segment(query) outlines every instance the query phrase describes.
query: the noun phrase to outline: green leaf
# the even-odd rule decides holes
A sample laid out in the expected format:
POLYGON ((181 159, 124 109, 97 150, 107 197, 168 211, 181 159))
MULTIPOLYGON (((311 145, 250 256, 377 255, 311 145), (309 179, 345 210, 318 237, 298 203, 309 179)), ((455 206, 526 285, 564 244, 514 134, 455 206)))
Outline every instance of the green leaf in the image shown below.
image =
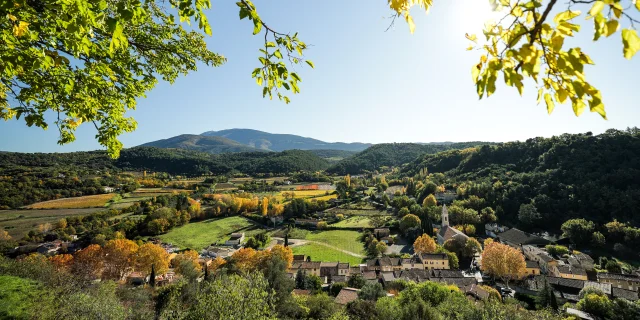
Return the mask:
POLYGON ((556 24, 560 24, 561 22, 570 20, 580 15, 582 11, 576 11, 568 10, 558 14, 554 17, 554 21, 556 24))
POLYGON ((612 19, 606 22, 606 36, 608 37, 615 33, 618 30, 619 26, 619 22, 616 20, 612 19))
POLYGON ((305 61, 311 68, 315 68, 313 62, 309 60, 305 60, 305 61))
POLYGON ((553 111, 555 107, 555 105, 552 99, 552 98, 551 94, 547 93, 544 95, 544 99, 547 107, 548 114, 550 115, 553 111))
POLYGON ((640 48, 640 38, 635 30, 627 29, 622 29, 623 50, 623 54, 626 59, 631 59, 636 53, 640 48))
POLYGON ((274 54, 277 58, 282 59, 283 57, 280 51, 278 50, 277 49, 274 53, 274 54))
POLYGON ((583 113, 584 109, 586 106, 582 99, 574 99, 572 105, 574 113, 576 116, 580 116, 583 113))

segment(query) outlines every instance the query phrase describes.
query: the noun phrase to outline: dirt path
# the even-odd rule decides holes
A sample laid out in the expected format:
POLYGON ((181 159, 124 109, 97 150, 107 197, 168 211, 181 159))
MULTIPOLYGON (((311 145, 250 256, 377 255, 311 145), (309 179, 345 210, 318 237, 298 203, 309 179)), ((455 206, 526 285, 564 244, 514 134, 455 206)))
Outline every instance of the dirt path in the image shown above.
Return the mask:
MULTIPOLYGON (((354 253, 331 245, 326 243, 311 240, 295 239, 289 239, 289 245, 290 247, 299 246, 309 243, 311 243, 327 247, 337 251, 339 251, 348 255, 353 256, 359 258, 365 258, 365 256, 360 254, 354 253)), ((284 241, 284 238, 274 237, 271 239, 277 240, 284 241)), ((273 246, 274 244, 270 245, 273 246)))

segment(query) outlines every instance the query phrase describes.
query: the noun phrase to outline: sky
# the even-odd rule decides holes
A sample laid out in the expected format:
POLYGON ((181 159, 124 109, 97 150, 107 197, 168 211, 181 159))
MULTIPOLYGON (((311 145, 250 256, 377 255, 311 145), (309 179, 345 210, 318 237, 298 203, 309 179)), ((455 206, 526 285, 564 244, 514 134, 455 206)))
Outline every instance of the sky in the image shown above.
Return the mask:
MULTIPOLYGON (((592 132, 597 135, 611 128, 622 129, 640 125, 640 93, 637 76, 640 65, 640 56, 630 61, 623 59, 620 34, 592 43, 593 27, 591 21, 586 22, 577 39, 565 42, 565 46, 580 46, 597 64, 586 68, 587 78, 602 91, 609 121, 587 110, 580 118, 574 115, 570 105, 557 105, 552 115, 548 115, 544 104, 536 105, 537 84, 527 80, 523 97, 499 78, 496 94, 479 101, 470 74, 471 67, 479 61, 480 52, 465 50, 469 43, 464 36, 465 32, 481 34, 482 24, 491 14, 486 0, 437 0, 428 15, 416 8, 413 13, 417 29, 413 35, 401 18, 389 30, 391 12, 386 1, 348 0, 299 1, 291 0, 254 0, 262 19, 279 32, 299 32, 299 37, 310 46, 305 56, 315 63, 315 69, 296 67, 302 78, 301 94, 291 95, 291 104, 262 98, 261 89, 250 76, 259 63, 257 59, 264 36, 252 36, 252 22, 239 20, 235 1, 213 1, 208 16, 213 28, 213 36, 207 38, 208 48, 228 58, 226 65, 215 68, 201 66, 198 71, 182 77, 173 84, 160 82, 145 98, 138 101, 137 110, 127 113, 138 121, 138 130, 120 137, 126 148, 186 133, 197 134, 211 130, 247 128, 276 133, 290 133, 327 141, 382 143, 393 142, 488 141, 503 142, 570 133, 592 132)), ((53 122, 47 131, 14 120, 0 123, 0 150, 22 152, 63 152, 103 149, 95 139, 95 129, 84 123, 77 132, 76 142, 63 146, 57 146, 58 133, 53 122)))

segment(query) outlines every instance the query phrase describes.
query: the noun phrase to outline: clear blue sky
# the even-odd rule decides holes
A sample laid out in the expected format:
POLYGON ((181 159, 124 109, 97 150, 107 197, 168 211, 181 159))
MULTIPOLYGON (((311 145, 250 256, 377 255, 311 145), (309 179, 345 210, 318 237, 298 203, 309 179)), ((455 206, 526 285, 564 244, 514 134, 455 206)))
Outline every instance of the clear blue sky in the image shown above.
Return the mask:
MULTIPOLYGON (((128 113, 139 122, 138 130, 120 137, 126 147, 185 133, 197 134, 205 131, 233 128, 249 128, 278 133, 291 133, 329 141, 394 142, 468 141, 473 140, 496 141, 524 140, 531 137, 590 131, 600 133, 610 128, 622 129, 640 125, 640 91, 637 73, 640 69, 640 56, 629 62, 622 57, 622 46, 619 34, 592 44, 592 22, 585 24, 579 38, 566 44, 582 47, 597 64, 586 69, 587 76, 603 93, 609 120, 587 111, 579 118, 574 116, 570 105, 557 106, 552 116, 547 115, 544 105, 537 106, 535 84, 528 81, 523 98, 501 80, 495 96, 479 101, 470 77, 471 66, 479 60, 479 52, 464 51, 468 44, 463 33, 481 29, 483 16, 478 4, 487 0, 439 0, 428 15, 414 9, 417 30, 412 36, 403 20, 397 20, 394 28, 385 33, 390 22, 387 1, 348 0, 298 1, 255 0, 257 7, 264 20, 280 32, 298 31, 301 38, 311 46, 306 56, 315 62, 316 69, 305 68, 298 70, 303 78, 302 93, 292 97, 290 105, 262 98, 260 89, 250 77, 251 71, 258 66, 257 58, 262 36, 251 36, 252 27, 248 21, 239 21, 235 1, 212 1, 213 8, 208 14, 213 26, 213 37, 207 38, 209 48, 226 56, 229 62, 220 68, 204 68, 178 80, 175 84, 161 83, 138 103, 138 110, 128 113)), ((75 143, 61 147, 56 144, 57 132, 53 123, 48 131, 28 127, 21 121, 0 122, 0 151, 59 152, 100 149, 94 138, 95 131, 90 125, 82 125, 75 143)))

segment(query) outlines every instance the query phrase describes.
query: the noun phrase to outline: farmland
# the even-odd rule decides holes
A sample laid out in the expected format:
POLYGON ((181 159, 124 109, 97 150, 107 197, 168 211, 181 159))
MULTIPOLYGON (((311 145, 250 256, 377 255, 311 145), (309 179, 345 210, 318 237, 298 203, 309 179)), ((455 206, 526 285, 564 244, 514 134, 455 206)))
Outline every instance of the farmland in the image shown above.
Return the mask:
POLYGON ((237 216, 232 217, 211 219, 203 221, 190 223, 186 225, 173 229, 169 232, 158 237, 164 242, 171 243, 182 248, 191 248, 197 250, 204 248, 213 243, 227 240, 230 234, 236 232, 244 232, 246 237, 255 235, 263 230, 256 226, 251 221, 243 217, 237 216))
POLYGON ((370 220, 368 217, 360 216, 355 216, 348 218, 331 225, 332 227, 341 228, 369 228, 371 227, 370 220))
POLYGON ((82 216, 87 215, 104 210, 103 208, 87 208, 85 209, 61 209, 39 210, 6 210, 0 211, 0 227, 7 231, 14 239, 20 239, 31 230, 44 223, 54 223, 61 219, 61 218, 73 216, 82 216))
POLYGON ((287 195, 293 195, 293 198, 300 199, 298 198, 308 199, 310 198, 327 200, 336 197, 330 194, 334 191, 328 190, 301 190, 297 191, 286 191, 280 192, 274 195, 277 201, 282 201, 286 198, 291 198, 287 195))
POLYGON ((300 246, 291 247, 294 254, 303 254, 311 257, 312 261, 338 262, 348 262, 353 265, 358 265, 362 263, 362 259, 330 248, 319 244, 312 243, 308 243, 300 246))
POLYGON ((59 199, 36 203, 28 206, 25 208, 32 209, 71 209, 86 208, 103 207, 117 194, 113 193, 105 194, 59 199))
POLYGON ((345 250, 357 254, 363 254, 364 250, 363 244, 358 240, 360 233, 356 231, 340 230, 332 230, 330 231, 317 231, 309 233, 306 237, 306 240, 309 240, 317 242, 325 243, 340 249, 345 250))

